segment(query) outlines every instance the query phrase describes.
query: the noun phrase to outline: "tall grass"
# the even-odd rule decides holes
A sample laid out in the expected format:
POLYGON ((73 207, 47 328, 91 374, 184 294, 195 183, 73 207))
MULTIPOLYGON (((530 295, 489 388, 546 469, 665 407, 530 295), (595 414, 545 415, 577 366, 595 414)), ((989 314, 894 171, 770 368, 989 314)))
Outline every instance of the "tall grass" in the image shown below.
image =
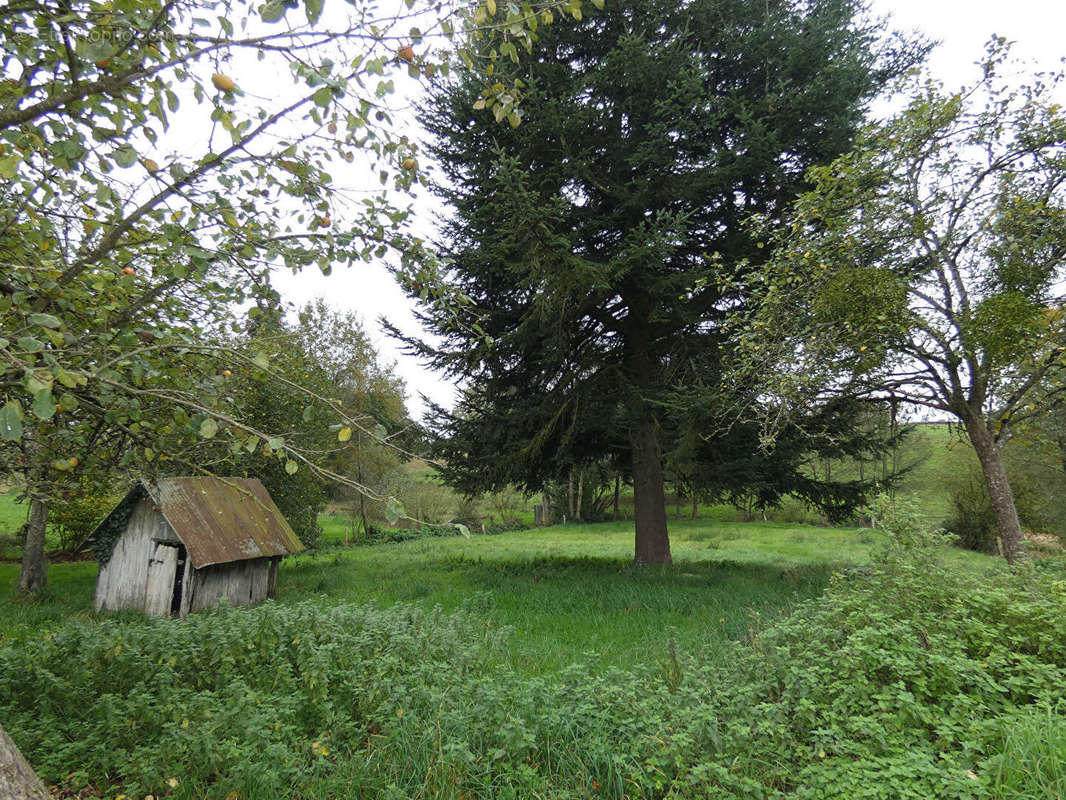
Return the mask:
POLYGON ((1058 707, 1037 708, 1020 714, 1005 727, 1000 754, 994 766, 992 795, 999 800, 1063 800, 1066 796, 1066 706, 1060 703, 1058 707))

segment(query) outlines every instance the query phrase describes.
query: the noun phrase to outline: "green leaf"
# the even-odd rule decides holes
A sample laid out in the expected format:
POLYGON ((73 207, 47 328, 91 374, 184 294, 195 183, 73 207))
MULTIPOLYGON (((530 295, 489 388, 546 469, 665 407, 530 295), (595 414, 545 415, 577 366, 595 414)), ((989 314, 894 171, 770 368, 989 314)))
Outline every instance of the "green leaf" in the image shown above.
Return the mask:
POLYGON ((285 466, 285 472, 290 475, 295 474, 298 470, 298 463, 292 459, 286 461, 285 466))
POLYGON ((260 351, 255 354, 252 360, 254 365, 263 370, 269 370, 270 367, 270 363, 268 358, 264 352, 260 351))
POLYGON ((387 503, 385 513, 386 520, 391 524, 395 524, 404 514, 404 507, 396 498, 389 496, 387 503))
POLYGON ((265 22, 272 23, 276 22, 282 19, 285 14, 286 8, 286 4, 277 0, 272 0, 260 8, 260 13, 261 17, 265 22))
POLYGON ((59 407, 64 411, 69 413, 75 411, 79 406, 79 401, 77 397, 68 392, 62 394, 59 399, 59 407))
POLYGON ((596 9, 600 10, 604 10, 605 4, 604 0, 591 0, 592 4, 596 9))
POLYGON ((36 395, 37 393, 46 389, 51 389, 53 382, 53 378, 51 374, 45 370, 35 370, 27 374, 25 383, 27 390, 30 394, 36 395))
POLYGON ((352 435, 352 431, 351 427, 346 426, 341 428, 337 435, 338 441, 343 442, 347 442, 351 439, 352 435))
POLYGON ((23 336, 18 339, 17 342, 20 349, 27 353, 36 353, 41 352, 44 348, 44 343, 34 337, 28 336, 23 336))
POLYGON ((384 440, 388 436, 388 432, 384 425, 380 423, 376 424, 373 432, 375 437, 380 440, 384 440))
POLYGON ((29 316, 28 321, 32 324, 47 328, 56 329, 61 328, 62 324, 58 318, 52 315, 44 313, 34 313, 29 316))
POLYGON ((455 527, 462 536, 469 539, 471 536, 469 529, 466 525, 459 523, 453 523, 455 527))
POLYGON ((281 450, 284 446, 284 439, 280 437, 271 437, 267 442, 267 446, 272 450, 281 450))
POLYGON ((23 429, 22 424, 23 412, 20 403, 16 400, 10 400, 0 410, 0 438, 6 441, 16 441, 21 438, 23 429))
POLYGON ((75 388, 86 385, 87 380, 83 375, 72 373, 63 369, 59 369, 55 376, 59 383, 68 388, 75 388))
POLYGON ((254 453, 259 443, 259 438, 253 435, 248 437, 244 444, 244 448, 249 454, 254 453))
POLYGON ((209 439, 213 438, 217 434, 219 427, 217 421, 213 418, 210 417, 203 420, 199 429, 199 433, 202 438, 209 439))
POLYGON ((305 12, 309 23, 313 25, 317 23, 321 15, 323 7, 323 0, 305 0, 305 12))
POLYGON ((50 389, 42 389, 35 394, 32 406, 33 413, 40 419, 45 421, 51 419, 54 415, 56 411, 56 405, 50 389))
POLYGON ((312 96, 313 101, 318 105, 324 108, 329 106, 333 99, 333 93, 331 87, 325 86, 318 89, 312 96))
POLYGON ((125 168, 133 166, 138 160, 138 155, 136 151, 130 144, 126 143, 112 153, 112 157, 118 166, 125 168))

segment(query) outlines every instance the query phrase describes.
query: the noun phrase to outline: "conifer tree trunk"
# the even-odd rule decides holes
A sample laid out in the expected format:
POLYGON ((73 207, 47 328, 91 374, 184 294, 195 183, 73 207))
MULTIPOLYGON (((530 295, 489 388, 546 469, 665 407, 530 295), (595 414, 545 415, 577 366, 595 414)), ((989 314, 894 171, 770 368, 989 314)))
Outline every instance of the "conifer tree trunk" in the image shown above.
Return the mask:
MULTIPOLYGON (((670 564, 671 560, 667 521, 662 446, 660 441, 658 421, 645 398, 656 384, 658 366, 649 349, 647 325, 635 324, 630 336, 630 350, 627 360, 628 376, 632 383, 634 396, 629 401, 629 430, 634 488, 635 564, 670 564)), ((641 297, 639 301, 631 304, 639 311, 635 317, 647 319, 651 312, 646 306, 646 298, 641 297)))
POLYGON ((651 416, 638 422, 630 431, 630 441, 632 449, 632 466, 634 486, 635 564, 671 564, 662 464, 662 452, 655 420, 651 416))

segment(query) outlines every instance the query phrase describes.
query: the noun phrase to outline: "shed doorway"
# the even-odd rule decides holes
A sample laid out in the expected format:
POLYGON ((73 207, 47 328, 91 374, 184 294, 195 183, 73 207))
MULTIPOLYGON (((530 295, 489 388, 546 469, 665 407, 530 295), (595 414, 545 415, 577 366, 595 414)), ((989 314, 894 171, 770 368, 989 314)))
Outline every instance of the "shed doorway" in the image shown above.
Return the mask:
POLYGON ((170 611, 172 615, 180 615, 183 597, 184 585, 187 570, 186 565, 188 557, 186 547, 182 544, 178 544, 178 558, 174 578, 170 611))
POLYGON ((149 560, 146 589, 145 608, 146 613, 157 616, 166 616, 180 611, 182 587, 187 555, 184 546, 177 543, 156 541, 152 543, 152 554, 149 560))

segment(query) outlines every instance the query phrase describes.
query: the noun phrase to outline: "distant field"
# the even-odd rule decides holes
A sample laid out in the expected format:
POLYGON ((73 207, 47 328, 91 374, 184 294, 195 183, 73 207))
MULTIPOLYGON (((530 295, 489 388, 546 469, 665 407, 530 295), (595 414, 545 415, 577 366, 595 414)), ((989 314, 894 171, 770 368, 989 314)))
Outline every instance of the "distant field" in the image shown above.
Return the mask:
POLYGON ((917 466, 902 478, 898 493, 916 499, 922 511, 929 519, 939 522, 947 518, 951 512, 950 490, 953 477, 977 465, 976 455, 968 440, 960 436, 958 427, 939 423, 918 425, 901 451, 901 463, 905 465, 913 463, 917 466))

